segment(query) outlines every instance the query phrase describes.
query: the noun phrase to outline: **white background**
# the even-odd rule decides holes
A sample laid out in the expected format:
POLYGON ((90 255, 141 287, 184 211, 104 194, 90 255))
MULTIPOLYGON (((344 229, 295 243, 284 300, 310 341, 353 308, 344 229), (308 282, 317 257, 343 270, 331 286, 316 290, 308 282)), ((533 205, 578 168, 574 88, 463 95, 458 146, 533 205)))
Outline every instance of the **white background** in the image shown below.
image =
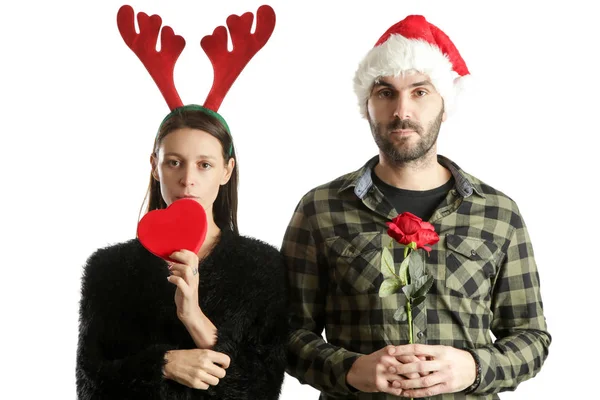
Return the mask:
MULTIPOLYGON (((349 2, 272 0, 278 21, 272 38, 242 73, 219 109, 234 133, 241 170, 239 222, 241 231, 278 246, 297 200, 310 188, 355 169, 377 152, 366 122, 360 118, 351 82, 358 62, 387 28, 410 13, 422 14, 447 33, 460 50, 475 79, 440 133, 439 152, 517 201, 529 227, 540 272, 546 317, 553 339, 548 360, 537 377, 521 385, 515 393, 502 394, 502 399, 545 399, 558 394, 577 399, 597 395, 595 367, 589 366, 598 357, 594 292, 598 266, 598 217, 594 195, 598 172, 596 161, 599 80, 598 41, 600 30, 590 1, 471 1, 365 1, 349 2)), ((157 127, 169 109, 143 66, 122 40, 116 26, 116 12, 123 2, 111 1, 41 1, 3 2, 0 8, 0 111, 1 241, 3 276, 0 282, 1 326, 0 399, 75 398, 75 362, 80 275, 84 261, 96 248, 132 238, 148 180, 150 150, 157 127)), ((212 82, 212 68, 198 42, 231 14, 257 10, 260 1, 134 1, 134 10, 158 15, 188 42, 175 70, 175 81, 184 103, 203 103, 212 82)), ((317 399, 317 392, 287 376, 281 399, 317 399)))

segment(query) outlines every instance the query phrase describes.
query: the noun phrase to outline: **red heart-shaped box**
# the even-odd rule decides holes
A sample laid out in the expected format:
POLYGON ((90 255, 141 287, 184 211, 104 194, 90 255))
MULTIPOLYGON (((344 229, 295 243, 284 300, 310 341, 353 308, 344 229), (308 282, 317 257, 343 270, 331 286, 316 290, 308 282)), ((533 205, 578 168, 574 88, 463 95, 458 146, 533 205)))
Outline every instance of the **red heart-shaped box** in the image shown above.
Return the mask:
POLYGON ((166 208, 159 210, 154 210, 146 214, 138 223, 137 232, 138 239, 143 246, 153 254, 167 260, 173 252, 185 249, 197 253, 205 239, 207 231, 207 217, 204 209, 196 200, 185 198, 176 201, 166 208))

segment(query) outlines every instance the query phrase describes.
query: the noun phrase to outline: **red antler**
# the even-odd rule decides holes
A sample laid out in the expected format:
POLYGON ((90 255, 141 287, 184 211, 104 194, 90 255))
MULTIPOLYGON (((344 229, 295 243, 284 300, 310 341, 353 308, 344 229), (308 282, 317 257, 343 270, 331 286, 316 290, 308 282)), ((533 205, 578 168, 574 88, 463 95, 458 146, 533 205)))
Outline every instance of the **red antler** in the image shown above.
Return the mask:
POLYGON ((131 6, 125 5, 118 10, 117 21, 118 27, 122 37, 129 48, 136 54, 148 71, 161 92, 171 110, 183 105, 174 84, 173 74, 175 64, 185 45, 185 41, 182 36, 175 35, 172 29, 168 26, 163 27, 161 33, 161 50, 157 53, 156 46, 159 32, 162 22, 161 17, 157 15, 149 16, 142 12, 138 13, 138 22, 140 33, 136 34, 134 23, 134 12, 131 6))
POLYGON ((254 55, 267 43, 275 27, 275 12, 270 6, 264 5, 257 10, 257 21, 255 33, 251 33, 253 14, 248 12, 241 16, 231 15, 227 18, 227 25, 229 29, 233 46, 232 53, 227 50, 227 30, 224 26, 220 26, 215 29, 212 35, 205 36, 201 41, 201 45, 213 65, 214 75, 213 85, 203 106, 217 112, 223 99, 243 69, 254 55))

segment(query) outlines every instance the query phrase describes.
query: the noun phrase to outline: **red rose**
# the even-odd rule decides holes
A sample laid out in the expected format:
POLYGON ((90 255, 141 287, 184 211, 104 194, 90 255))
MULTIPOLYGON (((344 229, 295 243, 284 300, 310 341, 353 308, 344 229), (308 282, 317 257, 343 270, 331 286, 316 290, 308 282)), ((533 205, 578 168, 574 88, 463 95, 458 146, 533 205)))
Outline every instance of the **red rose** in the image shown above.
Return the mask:
POLYGON ((424 221, 420 218, 408 212, 404 212, 393 219, 392 222, 387 222, 388 229, 387 234, 401 244, 406 245, 415 242, 417 248, 422 248, 429 252, 432 249, 426 245, 435 245, 439 241, 439 237, 432 224, 424 221))

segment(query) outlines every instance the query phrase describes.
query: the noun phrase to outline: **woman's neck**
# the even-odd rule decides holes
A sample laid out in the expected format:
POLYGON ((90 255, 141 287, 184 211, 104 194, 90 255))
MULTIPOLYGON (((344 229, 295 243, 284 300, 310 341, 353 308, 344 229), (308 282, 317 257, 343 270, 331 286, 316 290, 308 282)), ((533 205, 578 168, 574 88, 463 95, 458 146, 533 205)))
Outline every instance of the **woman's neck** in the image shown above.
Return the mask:
POLYGON ((200 260, 201 260, 210 254, 220 235, 221 231, 219 227, 218 227, 210 217, 205 239, 197 255, 200 260))

